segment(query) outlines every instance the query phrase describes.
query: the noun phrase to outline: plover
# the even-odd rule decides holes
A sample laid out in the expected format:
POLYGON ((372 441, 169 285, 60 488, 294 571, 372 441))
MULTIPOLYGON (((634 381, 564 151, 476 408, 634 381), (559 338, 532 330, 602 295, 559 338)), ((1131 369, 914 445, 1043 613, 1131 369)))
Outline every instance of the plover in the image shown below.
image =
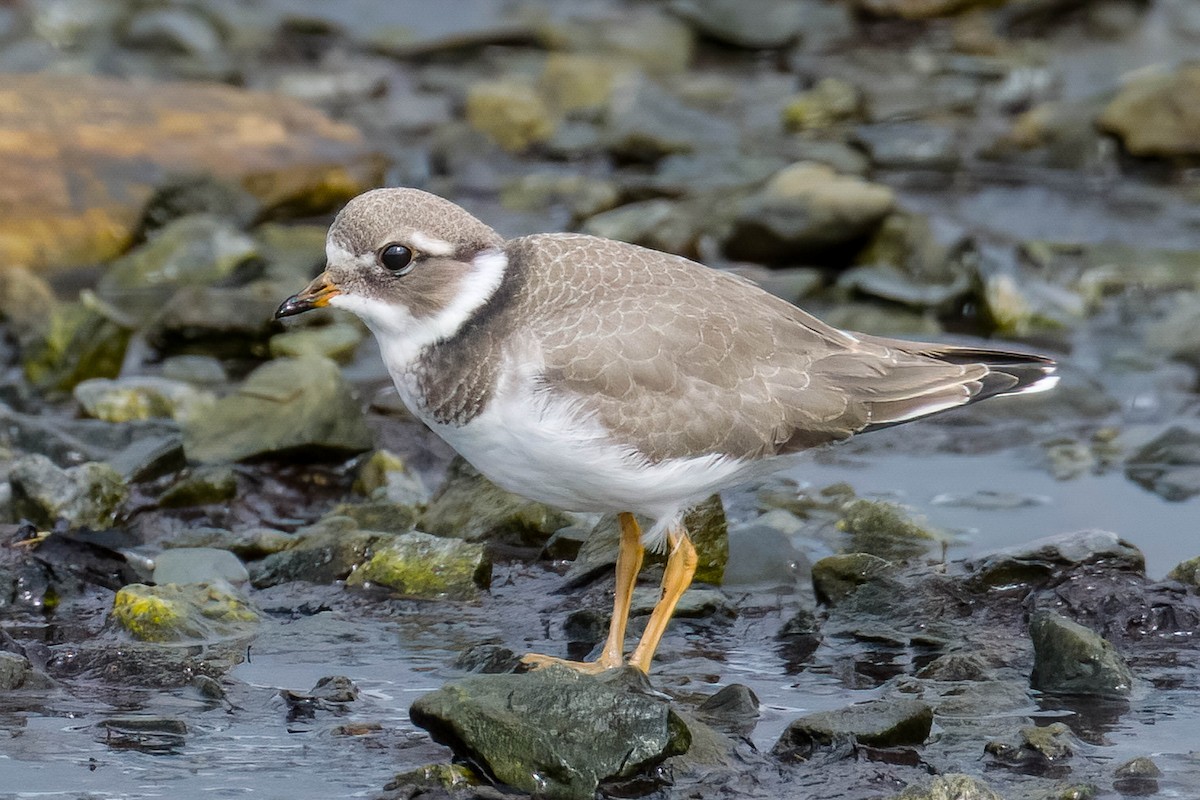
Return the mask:
MULTIPOLYGON (((356 197, 338 214, 327 235, 327 270, 278 308, 277 319, 329 305, 356 313, 376 335, 384 362, 405 405, 490 480, 512 492, 574 512, 618 512, 621 532, 613 617, 599 660, 573 667, 593 672, 621 666, 632 592, 645 547, 668 552, 660 598, 628 663, 646 672, 678 600, 692 580, 697 556, 680 519, 688 508, 712 493, 779 468, 800 451, 1000 395, 1039 391, 1053 386, 1055 363, 1048 358, 1003 350, 912 342, 838 330, 746 281, 684 258, 594 236, 542 233, 508 240, 451 201, 412 188, 377 189, 356 197), (642 531, 634 514, 654 521, 642 531)), ((526 661, 535 667, 560 660, 531 654, 526 661)))

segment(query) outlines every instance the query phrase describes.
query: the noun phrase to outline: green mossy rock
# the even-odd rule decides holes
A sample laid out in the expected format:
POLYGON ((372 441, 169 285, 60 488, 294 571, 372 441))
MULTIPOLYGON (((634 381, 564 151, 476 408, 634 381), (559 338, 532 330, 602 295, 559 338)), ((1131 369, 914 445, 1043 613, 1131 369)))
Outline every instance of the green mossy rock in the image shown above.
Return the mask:
POLYGON ((260 619, 259 613, 243 598, 217 584, 198 584, 151 586, 132 583, 118 591, 114 599, 111 616, 114 622, 135 638, 147 642, 204 642, 250 636, 255 632, 260 619))
POLYGON ((373 555, 347 577, 346 586, 376 585, 391 589, 403 595, 428 599, 470 600, 477 596, 480 588, 488 588, 491 580, 491 563, 480 544, 438 537, 418 532, 410 532, 391 538, 375 548, 373 555))

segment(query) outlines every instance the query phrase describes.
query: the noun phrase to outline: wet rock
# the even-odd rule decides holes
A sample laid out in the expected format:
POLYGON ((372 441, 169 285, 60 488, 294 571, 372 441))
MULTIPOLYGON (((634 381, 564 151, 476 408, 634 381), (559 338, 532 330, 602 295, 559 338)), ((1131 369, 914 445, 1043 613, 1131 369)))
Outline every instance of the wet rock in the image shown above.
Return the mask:
POLYGON ((497 487, 460 457, 454 460, 448 469, 445 481, 434 494, 420 520, 419 528, 435 535, 463 539, 469 542, 496 542, 528 546, 542 546, 553 532, 571 523, 571 518, 547 505, 524 499, 497 487))
POLYGON ((1114 533, 1100 530, 1088 530, 1045 537, 1022 545, 997 551, 966 563, 967 568, 986 586, 1001 586, 1017 584, 1043 584, 1058 575, 1076 572, 1086 566, 1102 566, 1111 570, 1144 574, 1145 560, 1140 550, 1114 533))
POLYGON ((724 586, 792 586, 810 567, 807 559, 792 543, 791 537, 804 525, 796 516, 782 509, 775 509, 748 523, 730 528, 728 534, 730 556, 722 581, 724 586))
POLYGON ((46 689, 53 686, 53 681, 43 673, 35 669, 26 657, 12 652, 0 651, 0 691, 11 691, 21 689, 29 690, 46 689))
POLYGON ((361 326, 350 323, 335 323, 327 325, 299 328, 276 335, 269 340, 269 353, 274 358, 315 356, 327 358, 343 364, 351 361, 365 335, 361 326))
POLYGON ((77 384, 90 378, 111 378, 119 375, 131 334, 130 322, 90 292, 81 292, 80 302, 52 307, 49 313, 49 320, 42 335, 31 341, 23 353, 23 365, 26 378, 39 390, 69 391, 77 384))
POLYGON ((244 599, 220 584, 172 584, 156 586, 133 584, 124 587, 115 595, 110 619, 136 639, 148 642, 183 642, 243 638, 253 635, 260 618, 258 612, 244 599))
POLYGON ((155 584, 202 584, 224 582, 237 587, 249 581, 249 574, 239 558, 228 550, 205 547, 179 547, 162 552, 155 558, 152 578, 155 584))
POLYGON ((642 692, 643 678, 627 669, 593 677, 554 667, 528 674, 479 676, 452 683, 418 699, 409 712, 414 723, 430 732, 432 738, 451 747, 459 758, 481 766, 500 781, 519 790, 561 800, 591 800, 601 780, 636 774, 663 759, 687 751, 691 737, 687 728, 663 700, 642 692))
POLYGON ((325 515, 321 520, 331 520, 339 518, 350 520, 361 530, 389 533, 406 533, 414 529, 419 514, 415 507, 384 500, 363 502, 338 504, 325 515))
POLYGON ((942 539, 934 532, 908 514, 903 507, 889 502, 863 499, 854 499, 844 506, 836 527, 849 536, 849 551, 856 553, 863 553, 894 561, 922 555, 942 539))
POLYGON ((1031 726, 1020 729, 1017 743, 994 740, 987 743, 984 750, 999 762, 1033 774, 1045 774, 1074 756, 1074 746, 1070 729, 1066 724, 1056 722, 1043 727, 1031 726))
MULTIPOLYGON (((249 228, 264 211, 259 201, 245 188, 234 181, 222 179, 210 174, 182 174, 169 177, 159 184, 144 205, 138 231, 139 236, 152 242, 157 233, 178 220, 190 217, 224 220, 233 225, 233 232, 249 228)), ((189 280, 184 276, 179 276, 181 280, 189 280)), ((206 278, 201 283, 211 283, 206 278)))
POLYGON ((268 340, 278 331, 278 323, 272 322, 272 315, 279 302, 280 288, 272 282, 260 281, 241 287, 183 287, 174 293, 144 330, 145 340, 160 354, 183 354, 204 355, 230 359, 262 359, 268 355, 268 340))
POLYGON ((1179 426, 1172 426, 1132 455, 1126 462, 1125 470, 1127 477, 1147 489, 1170 501, 1183 501, 1200 493, 1200 434, 1179 426))
POLYGON ((514 210, 548 212, 558 205, 565 206, 576 219, 588 218, 611 209, 620 202, 620 192, 614 182, 580 175, 542 172, 519 176, 504 187, 500 201, 506 208, 514 210))
POLYGON ((752 689, 742 684, 730 684, 708 698, 697 707, 697 715, 720 729, 732 732, 747 733, 753 729, 759 715, 759 699, 752 689))
POLYGON ((857 129, 855 139, 867 152, 872 162, 878 168, 892 169, 949 171, 955 169, 959 162, 956 131, 948 126, 913 122, 895 122, 863 126, 857 129))
POLYGON ((194 548, 199 549, 211 548, 229 551, 244 561, 254 561, 287 549, 296 544, 296 538, 281 531, 263 527, 243 529, 235 532, 219 528, 193 528, 188 529, 164 544, 168 547, 194 548))
POLYGON ((1200 156, 1200 64, 1184 64, 1171 73, 1142 75, 1126 84, 1100 115, 1096 122, 1100 128, 1117 136, 1128 152, 1136 156, 1171 158, 1200 156))
POLYGON ((300 449, 314 449, 357 452, 371 448, 372 436, 365 423, 359 404, 335 363, 324 359, 310 357, 299 359, 279 359, 264 365, 249 375, 237 392, 189 418, 184 425, 184 444, 189 460, 204 463, 237 461, 255 456, 300 449))
POLYGON ((0 318, 6 322, 6 327, 21 344, 32 343, 45 335, 50 320, 58 304, 52 288, 31 270, 13 266, 0 270, 0 277, 6 290, 0 295, 0 318))
POLYGON ((918 671, 917 677, 928 680, 945 681, 980 681, 989 680, 992 672, 983 658, 971 653, 948 653, 937 658, 918 671))
POLYGON ((791 166, 776 175, 761 192, 748 198, 739 205, 734 228, 724 245, 727 256, 755 261, 810 261, 817 254, 867 237, 893 208, 895 197, 889 188, 868 183, 856 177, 839 175, 824 165, 802 162, 791 166))
POLYGON ((577 525, 570 525, 555 532, 547 541, 539 557, 544 559, 576 561, 583 546, 591 534, 591 526, 577 525))
POLYGON ((255 241, 227 221, 210 215, 195 215, 172 221, 156 232, 149 241, 113 262, 97 286, 98 293, 125 313, 144 321, 160 312, 163 304, 180 286, 209 286, 226 279, 259 255, 255 241))
POLYGON ((1196 557, 1184 561, 1175 566, 1168 574, 1167 577, 1180 582, 1196 589, 1200 589, 1200 557, 1196 557))
POLYGON ((829 556, 814 563, 812 569, 812 578, 814 590, 818 601, 830 605, 835 605, 851 595, 862 585, 882 579, 895 570, 894 565, 884 559, 865 553, 853 553, 849 554, 829 556))
POLYGON ((217 679, 245 658, 245 638, 205 643, 203 647, 180 647, 102 637, 97 637, 81 644, 66 645, 55 648, 47 667, 53 678, 65 680, 100 680, 111 686, 122 687, 170 688, 189 686, 198 675, 217 679))
POLYGON ((184 419, 199 408, 215 402, 215 395, 195 388, 189 384, 164 378, 144 376, 117 379, 95 378, 80 382, 73 389, 73 396, 87 416, 115 423, 154 418, 184 419))
POLYGON ((1159 790, 1159 784, 1157 779, 1163 775, 1161 770, 1149 756, 1140 756, 1127 761, 1116 768, 1113 773, 1113 788, 1120 794, 1124 796, 1147 796, 1157 794, 1159 790))
POLYGON ((159 496, 158 503, 161 508, 179 508, 220 503, 233 499, 237 493, 237 477, 232 467, 223 464, 196 469, 183 476, 159 496))
POLYGON ((614 91, 605 137, 608 148, 617 158, 638 162, 652 162, 675 153, 730 150, 738 145, 738 131, 730 123, 698 109, 685 105, 674 95, 652 83, 643 80, 623 82, 614 91))
POLYGON ((370 558, 376 547, 388 541, 394 534, 358 529, 354 521, 343 517, 332 517, 297 532, 295 544, 289 549, 269 555, 249 567, 252 584, 258 589, 298 580, 325 584, 345 579, 353 569, 370 558))
POLYGON ((513 673, 520 663, 522 656, 503 646, 492 644, 472 645, 454 660, 454 667, 471 673, 494 674, 513 673))
POLYGON ((445 598, 465 601, 477 597, 480 588, 490 587, 492 565, 480 544, 438 537, 418 532, 411 532, 396 536, 375 547, 372 556, 347 577, 347 586, 377 585, 393 590, 403 595, 428 599, 445 598))
POLYGON ((356 130, 288 98, 213 84, 161 84, 127 82, 79 74, 47 73, 6 75, 0 103, 7 109, 0 127, 0 139, 19 144, 0 172, 0 183, 8 188, 7 212, 0 222, 0 261, 36 268, 99 262, 118 254, 130 245, 145 201, 170 173, 210 174, 243 183, 267 209, 285 208, 298 213, 321 211, 378 183, 380 164, 356 130), (94 98, 102 96, 110 101, 98 106, 94 98))
POLYGON ((420 475, 409 467, 401 457, 387 450, 376 450, 363 462, 353 487, 354 491, 367 496, 376 501, 385 501, 392 504, 410 506, 422 504, 428 500, 429 494, 420 475))
MULTIPOLYGON (((721 584, 729 557, 727 521, 719 495, 714 495, 686 513, 682 521, 697 551, 697 568, 693 581, 699 583, 721 584)), ((617 515, 605 515, 595 525, 566 576, 569 583, 581 582, 614 565, 619 550, 620 532, 617 515)), ((665 555, 647 552, 644 564, 665 563, 665 555)), ((651 525, 650 520, 638 519, 644 531, 651 525)))
POLYGON ((771 751, 776 757, 790 761, 810 759, 820 751, 856 743, 872 747, 891 747, 921 745, 928 737, 932 726, 933 714, 931 707, 919 700, 903 698, 888 700, 873 700, 833 711, 820 712, 804 716, 790 723, 771 751))
POLYGON ((478 83, 469 90, 466 101, 466 119, 474 129, 490 137, 506 150, 516 153, 525 150, 532 145, 546 141, 553 135, 557 123, 551 111, 532 87, 512 80, 498 80, 478 83))
POLYGON ((842 122, 854 119, 860 115, 863 101, 861 94, 854 85, 835 78, 826 78, 821 80, 811 89, 793 97, 784 107, 782 114, 784 127, 791 131, 820 130, 842 122))
POLYGON ((42 454, 33 454, 20 458, 12 465, 9 477, 13 494, 12 504, 16 513, 43 528, 51 527, 61 518, 71 527, 85 527, 101 530, 111 527, 120 508, 130 496, 122 476, 106 463, 90 462, 63 470, 42 454))
POLYGON ((187 725, 184 721, 175 718, 145 715, 112 717, 97 722, 98 739, 110 747, 121 749, 132 749, 153 754, 163 754, 174 753, 186 744, 187 725))
POLYGON ((1133 675, 1113 645, 1089 629, 1052 612, 1042 610, 1035 613, 1030 622, 1030 635, 1033 642, 1035 659, 1030 681, 1032 688, 1055 694, 1082 695, 1101 697, 1127 697, 1132 689, 1133 675))
POLYGON ((430 764, 398 774, 383 787, 385 791, 403 790, 406 797, 418 797, 432 789, 452 790, 478 786, 481 782, 478 776, 469 766, 458 764, 430 764))
MULTIPOLYGON (((680 599, 671 618, 686 619, 706 619, 713 618, 732 619, 737 616, 737 609, 721 590, 692 587, 687 590, 680 599)), ((638 587, 634 592, 631 604, 631 616, 649 615, 657 604, 661 595, 660 589, 649 587, 638 587)))
POLYGON ((928 785, 919 786, 911 785, 898 795, 894 796, 894 800, 1003 800, 1003 798, 984 783, 968 775, 953 773, 947 773, 933 778, 928 785))
POLYGON ((702 34, 723 43, 751 49, 776 48, 788 45, 801 34, 804 17, 802 5, 784 0, 751 0, 747 2, 736 0, 677 0, 670 5, 671 10, 689 22, 702 34))

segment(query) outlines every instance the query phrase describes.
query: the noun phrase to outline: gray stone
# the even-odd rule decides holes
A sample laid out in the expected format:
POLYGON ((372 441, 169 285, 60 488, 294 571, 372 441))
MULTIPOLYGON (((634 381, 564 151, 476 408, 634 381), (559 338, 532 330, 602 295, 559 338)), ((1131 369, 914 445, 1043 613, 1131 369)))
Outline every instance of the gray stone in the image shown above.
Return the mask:
POLYGON ((750 49, 785 47, 800 35, 804 18, 802 6, 790 0, 676 0, 670 4, 671 10, 689 22, 701 33, 718 41, 750 49))
POLYGON ((855 267, 841 274, 838 279, 838 286, 871 296, 919 308, 946 309, 952 306, 972 290, 972 281, 965 271, 947 283, 920 282, 896 267, 889 265, 855 267))
POLYGON ((419 522, 421 530, 441 536, 460 538, 472 542, 493 542, 541 547, 555 531, 572 523, 571 518, 550 506, 525 499, 497 487, 459 456, 449 467, 445 481, 431 499, 419 522))
POLYGON ((1050 767, 1061 764, 1073 757, 1075 748, 1071 730, 1067 725, 1058 722, 1043 726, 1029 726, 1021 728, 1016 743, 997 740, 988 742, 985 746, 985 752, 1005 764, 1021 767, 1027 770, 1044 771, 1050 767))
POLYGON ((9 691, 23 687, 27 680, 33 673, 33 668, 27 658, 18 654, 0 650, 0 691, 9 691))
POLYGON ((939 657, 925 666, 917 673, 917 677, 928 680, 945 681, 971 681, 976 682, 991 679, 992 672, 983 658, 971 653, 949 653, 939 657))
POLYGON ((233 468, 226 464, 217 464, 198 468, 186 474, 165 490, 158 500, 159 506, 163 508, 178 508, 219 503, 233 499, 237 493, 237 477, 233 468))
POLYGON ((414 723, 430 731, 434 739, 450 746, 458 757, 483 767, 500 781, 519 790, 558 800, 592 800, 600 780, 633 775, 668 757, 687 751, 691 740, 690 731, 661 698, 643 692, 644 678, 631 670, 614 671, 598 676, 586 676, 568 669, 553 667, 525 675, 483 675, 452 683, 418 699, 409 712, 414 723))
POLYGON ((866 149, 873 164, 879 168, 893 169, 950 171, 958 166, 959 160, 956 130, 945 126, 923 123, 894 122, 860 127, 856 132, 855 140, 866 149))
POLYGON ((893 800, 1005 800, 984 783, 966 774, 948 773, 934 777, 927 785, 907 787, 901 794, 895 796, 893 800))
POLYGON ((129 491, 121 475, 107 463, 91 462, 66 469, 60 468, 43 455, 33 454, 18 459, 12 466, 9 477, 13 493, 13 507, 17 514, 29 518, 33 523, 42 527, 51 527, 61 518, 71 527, 85 527, 101 530, 111 527, 120 508, 129 497, 129 491))
POLYGON ((176 432, 170 434, 145 436, 134 441, 127 447, 106 460, 128 483, 148 481, 185 468, 186 462, 181 435, 176 432))
POLYGON ((730 528, 728 533, 730 557, 723 578, 723 586, 792 586, 810 567, 807 558, 792 543, 791 537, 803 523, 787 510, 775 509, 748 523, 730 528))
POLYGON ((761 191, 739 203, 734 227, 725 243, 725 251, 730 257, 759 261, 787 261, 803 263, 820 256, 821 252, 864 239, 872 233, 894 207, 894 194, 888 187, 868 183, 857 177, 839 175, 827 166, 801 161, 782 170, 761 191))
POLYGON ((609 150, 620 158, 635 161, 652 162, 670 154, 733 149, 738 145, 738 131, 731 123, 701 110, 684 105, 677 97, 648 81, 642 80, 635 82, 623 82, 614 91, 605 139, 609 150))
POLYGON ((237 586, 245 583, 250 579, 247 570, 238 557, 228 550, 205 547, 181 547, 164 551, 154 559, 153 581, 157 584, 195 584, 225 582, 237 586))
POLYGON ((814 590, 818 601, 830 605, 836 605, 854 593, 860 586, 883 579, 895 570, 895 566, 890 562, 877 556, 864 553, 852 553, 849 554, 829 556, 814 563, 812 569, 812 578, 814 590))
POLYGON ((1101 697, 1127 697, 1132 689, 1133 675, 1113 645, 1091 630, 1052 612, 1042 610, 1035 613, 1030 623, 1030 634, 1034 648, 1034 665, 1030 681, 1032 688, 1054 694, 1081 695, 1101 697))
POLYGON ((293 357, 316 356, 328 358, 341 363, 351 362, 365 334, 362 327, 356 324, 335 322, 327 325, 298 328, 286 331, 271 338, 269 345, 269 351, 272 357, 293 357))
POLYGON ((1168 573, 1167 577, 1185 584, 1196 589, 1200 589, 1200 556, 1198 556, 1179 563, 1168 573))
POLYGON ((223 384, 229 379, 220 360, 211 356, 197 355, 177 355, 163 360, 161 367, 163 377, 168 379, 200 386, 209 386, 223 384))
POLYGON ((73 395, 87 416, 116 423, 153 418, 183 419, 196 410, 215 401, 215 395, 197 389, 186 383, 152 376, 113 379, 95 378, 80 382, 73 388, 73 395))
POLYGON ((490 586, 492 565, 481 544, 438 537, 419 532, 399 534, 374 547, 371 557, 351 572, 346 581, 347 586, 373 585, 388 588, 406 596, 433 599, 469 600, 478 596, 479 589, 490 586))
POLYGON ((214 356, 220 358, 261 358, 267 355, 269 338, 278 331, 278 324, 271 319, 280 299, 280 287, 272 281, 259 281, 249 285, 236 287, 212 286, 182 286, 159 308, 160 312, 144 329, 145 340, 163 355, 193 354, 214 356))
POLYGON ((932 726, 933 712, 929 705, 917 699, 902 698, 889 700, 874 700, 832 711, 820 712, 804 716, 790 723, 772 750, 772 754, 788 760, 807 759, 818 752, 852 742, 874 747, 889 747, 922 744, 928 737, 932 726))
POLYGON ((380 449, 374 452, 362 463, 353 487, 355 491, 367 496, 376 501, 385 501, 392 504, 410 506, 422 505, 429 500, 429 493, 420 474, 414 470, 399 456, 389 451, 380 449))
POLYGON ((742 684, 730 684, 721 689, 698 706, 697 711, 710 719, 716 719, 727 722, 742 722, 755 719, 759 714, 759 699, 752 689, 742 684))
POLYGON ((819 130, 858 117, 861 113, 863 101, 862 94, 854 85, 835 78, 824 78, 812 88, 793 97, 783 109, 783 121, 786 128, 793 131, 819 130))
POLYGON ((466 118, 474 129, 488 136, 506 150, 516 153, 528 149, 531 145, 546 141, 553 135, 557 122, 553 113, 533 87, 510 79, 482 81, 471 87, 466 97, 466 118))
POLYGON ((288 549, 268 555, 260 561, 250 565, 251 582, 257 589, 297 580, 326 584, 345 579, 353 569, 367 560, 377 547, 393 538, 395 534, 358 529, 353 520, 342 517, 328 518, 297 532, 294 545, 288 549))
POLYGON ((221 34, 210 19, 197 8, 182 7, 178 8, 150 8, 139 11, 127 22, 121 35, 121 42, 132 47, 191 56, 210 56, 220 52, 222 47, 221 34))
POLYGON ((1200 434, 1179 426, 1172 426, 1128 458, 1125 468, 1126 475, 1136 483, 1170 501, 1183 501, 1200 493, 1200 434))
MULTIPOLYGON (((736 608, 723 592, 717 589, 690 587, 681 597, 673 614, 673 618, 684 619, 699 619, 715 617, 731 619, 737 616, 736 608)), ((634 592, 631 604, 631 615, 647 615, 651 613, 661 597, 660 589, 653 587, 637 587, 634 592)))
POLYGON ((1104 564, 1108 569, 1144 574, 1145 560, 1140 550, 1114 533, 1100 530, 1086 530, 1047 537, 985 555, 966 563, 967 568, 976 574, 982 583, 989 586, 1010 585, 1018 583, 1042 583, 1056 575, 1077 570, 1083 566, 1104 564))
POLYGON ((235 394, 224 398, 188 419, 184 426, 184 447, 190 461, 200 462, 229 462, 288 450, 313 449, 355 452, 370 449, 372 436, 364 421, 360 406, 336 364, 325 359, 310 357, 301 359, 279 359, 264 365, 251 373, 235 394))
POLYGON ((861 499, 850 500, 843 507, 836 527, 848 536, 847 550, 856 553, 866 553, 891 561, 897 561, 922 555, 945 539, 911 516, 902 506, 884 501, 861 499))

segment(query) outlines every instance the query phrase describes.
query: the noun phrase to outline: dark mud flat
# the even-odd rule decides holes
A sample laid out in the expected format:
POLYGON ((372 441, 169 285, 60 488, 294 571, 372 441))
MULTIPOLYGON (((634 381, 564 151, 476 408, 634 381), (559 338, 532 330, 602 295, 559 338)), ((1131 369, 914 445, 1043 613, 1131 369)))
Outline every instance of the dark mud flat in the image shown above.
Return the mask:
MULTIPOLYGON (((593 796, 676 798, 1091 798, 1200 796, 1200 539, 1195 531, 1200 490, 1200 206, 1197 202, 1200 14, 1190 0, 965 3, 958 0, 798 0, 464 4, 451 15, 420 1, 139 3, 0 3, 0 370, 0 798, 593 796), (575 692, 570 679, 505 673, 525 651, 586 658, 608 623, 611 520, 575 517, 511 497, 486 483, 400 408, 365 329, 336 313, 284 328, 270 314, 320 269, 329 217, 353 194, 381 184, 420 186, 453 199, 506 234, 576 229, 682 254, 741 273, 841 327, 928 340, 1001 342, 1059 357, 1063 381, 1053 393, 987 403, 808 454, 770 479, 728 493, 697 516, 706 573, 667 632, 649 685, 623 678, 575 692), (589 749, 513 734, 505 759, 456 730, 495 707, 488 686, 521 695, 523 686, 546 686, 546 709, 523 699, 518 723, 576 734, 609 718, 552 715, 587 694, 652 724, 628 757, 562 767, 589 749)), ((658 585, 652 563, 635 600, 634 635, 658 585)))

